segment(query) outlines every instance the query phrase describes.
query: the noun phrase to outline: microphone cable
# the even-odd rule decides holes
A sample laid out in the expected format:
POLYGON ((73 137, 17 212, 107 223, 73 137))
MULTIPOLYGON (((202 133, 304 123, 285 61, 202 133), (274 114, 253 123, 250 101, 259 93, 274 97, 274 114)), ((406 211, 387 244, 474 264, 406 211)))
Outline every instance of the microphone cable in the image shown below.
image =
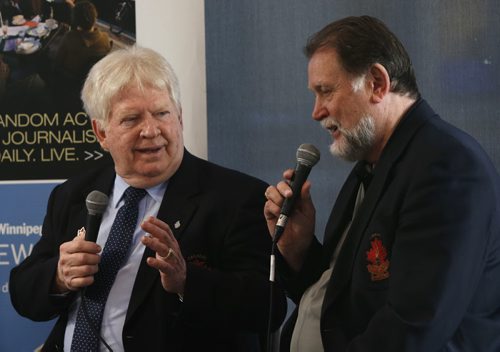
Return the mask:
POLYGON ((267 345, 267 352, 273 352, 275 343, 274 338, 272 331, 274 309, 274 302, 275 280, 275 256, 277 244, 277 240, 283 231, 283 227, 276 227, 272 242, 270 260, 269 293, 270 291, 269 304, 269 311, 267 333, 266 337, 267 345))

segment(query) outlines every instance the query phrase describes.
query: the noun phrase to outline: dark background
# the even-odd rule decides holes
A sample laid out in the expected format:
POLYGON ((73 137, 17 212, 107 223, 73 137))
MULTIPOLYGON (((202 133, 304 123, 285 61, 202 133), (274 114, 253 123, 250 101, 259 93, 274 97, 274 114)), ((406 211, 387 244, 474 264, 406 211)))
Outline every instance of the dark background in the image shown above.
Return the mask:
POLYGON ((317 210, 317 236, 322 239, 326 220, 338 192, 353 165, 330 156, 328 149, 330 137, 311 117, 314 96, 307 89, 307 60, 301 51, 308 37, 331 21, 352 15, 371 15, 382 19, 405 45, 413 61, 420 90, 423 96, 444 119, 465 130, 480 142, 500 170, 500 149, 498 134, 500 127, 500 8, 498 0, 442 0, 438 1, 364 0, 350 1, 302 0, 264 0, 242 1, 220 0, 205 2, 206 20, 207 93, 208 109, 208 157, 212 161, 253 174, 273 184, 280 180, 283 169, 294 166, 296 149, 302 143, 314 143, 322 153, 321 159, 310 175, 313 185, 312 194, 317 210))

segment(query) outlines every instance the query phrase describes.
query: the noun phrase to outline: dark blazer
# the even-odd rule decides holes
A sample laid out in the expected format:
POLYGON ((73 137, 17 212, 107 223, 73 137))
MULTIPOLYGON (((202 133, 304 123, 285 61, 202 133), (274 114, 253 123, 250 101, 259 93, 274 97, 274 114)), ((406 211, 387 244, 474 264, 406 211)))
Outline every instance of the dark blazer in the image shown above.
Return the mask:
MULTIPOLYGON (((178 300, 177 295, 165 292, 161 284, 159 273, 145 264, 147 256, 154 256, 153 252, 146 248, 133 289, 122 336, 126 351, 248 351, 257 346, 256 334, 262 334, 267 330, 269 293, 268 276, 268 260, 271 244, 263 213, 265 183, 249 176, 220 167, 195 157, 186 151, 180 168, 170 180, 157 217, 171 225, 187 264, 187 277, 183 304, 178 300)), ((75 297, 74 293, 63 298, 49 294, 57 267, 59 246, 64 242, 71 240, 86 220, 85 198, 90 191, 97 190, 110 194, 116 174, 111 166, 74 177, 54 189, 49 200, 41 238, 25 261, 12 270, 10 280, 11 300, 18 313, 35 321, 43 321, 59 317, 44 346, 45 351, 62 350, 68 308, 75 297)), ((287 309, 283 292, 277 288, 274 328, 283 321, 287 309)))
MULTIPOLYGON (((330 279, 322 307, 321 324, 322 341, 326 351, 396 352, 471 351, 500 351, 500 181, 498 173, 483 150, 471 137, 440 119, 424 100, 418 100, 404 117, 389 140, 375 169, 373 179, 347 236, 330 279)), ((360 183, 358 163, 349 176, 338 196, 325 231, 324 246, 315 240, 309 250, 304 266, 299 274, 293 275, 282 260, 277 264, 279 272, 292 299, 298 304, 305 289, 315 282, 326 268, 343 230, 350 219, 355 196, 360 183)), ((295 311, 282 332, 282 351, 288 351, 296 315, 295 311)))

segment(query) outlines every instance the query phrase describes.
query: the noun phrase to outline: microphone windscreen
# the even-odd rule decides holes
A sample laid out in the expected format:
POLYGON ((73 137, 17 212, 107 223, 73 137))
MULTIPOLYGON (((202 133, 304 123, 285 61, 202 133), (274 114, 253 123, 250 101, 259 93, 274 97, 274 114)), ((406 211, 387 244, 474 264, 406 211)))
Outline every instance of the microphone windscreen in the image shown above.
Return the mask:
POLYGON ((86 206, 89 214, 94 215, 102 215, 104 212, 107 206, 108 202, 108 196, 100 191, 95 190, 91 192, 87 195, 86 202, 86 206))
POLYGON ((314 145, 305 143, 301 144, 297 150, 296 154, 297 162, 306 166, 310 168, 312 167, 319 161, 320 157, 320 153, 319 151, 314 145))

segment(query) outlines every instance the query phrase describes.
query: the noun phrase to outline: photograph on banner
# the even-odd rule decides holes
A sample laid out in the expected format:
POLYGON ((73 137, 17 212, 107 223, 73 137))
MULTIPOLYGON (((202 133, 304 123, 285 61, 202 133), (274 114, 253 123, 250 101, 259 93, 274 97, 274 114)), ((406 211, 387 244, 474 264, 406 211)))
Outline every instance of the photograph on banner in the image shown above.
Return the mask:
POLYGON ((33 351, 45 340, 53 322, 42 324, 32 322, 19 316, 11 306, 8 288, 8 279, 10 270, 28 256, 34 244, 39 240, 48 196, 54 186, 78 172, 110 162, 111 158, 101 148, 92 130, 90 121, 82 106, 80 91, 87 74, 94 64, 113 50, 135 44, 135 1, 64 0, 35 0, 31 1, 1 0, 0 5, 0 166, 0 194, 3 200, 0 210, 0 283, 1 287, 0 304, 0 351, 33 351))
POLYGON ((0 144, 0 163, 3 171, 0 176, 0 181, 21 179, 30 180, 65 179, 76 172, 93 164, 107 162, 107 157, 100 149, 80 100, 80 90, 90 67, 112 50, 135 43, 135 1, 107 2, 40 0, 37 9, 32 8, 24 12, 16 7, 17 12, 9 9, 12 3, 8 1, 0 8, 3 33, 0 44, 0 144))

